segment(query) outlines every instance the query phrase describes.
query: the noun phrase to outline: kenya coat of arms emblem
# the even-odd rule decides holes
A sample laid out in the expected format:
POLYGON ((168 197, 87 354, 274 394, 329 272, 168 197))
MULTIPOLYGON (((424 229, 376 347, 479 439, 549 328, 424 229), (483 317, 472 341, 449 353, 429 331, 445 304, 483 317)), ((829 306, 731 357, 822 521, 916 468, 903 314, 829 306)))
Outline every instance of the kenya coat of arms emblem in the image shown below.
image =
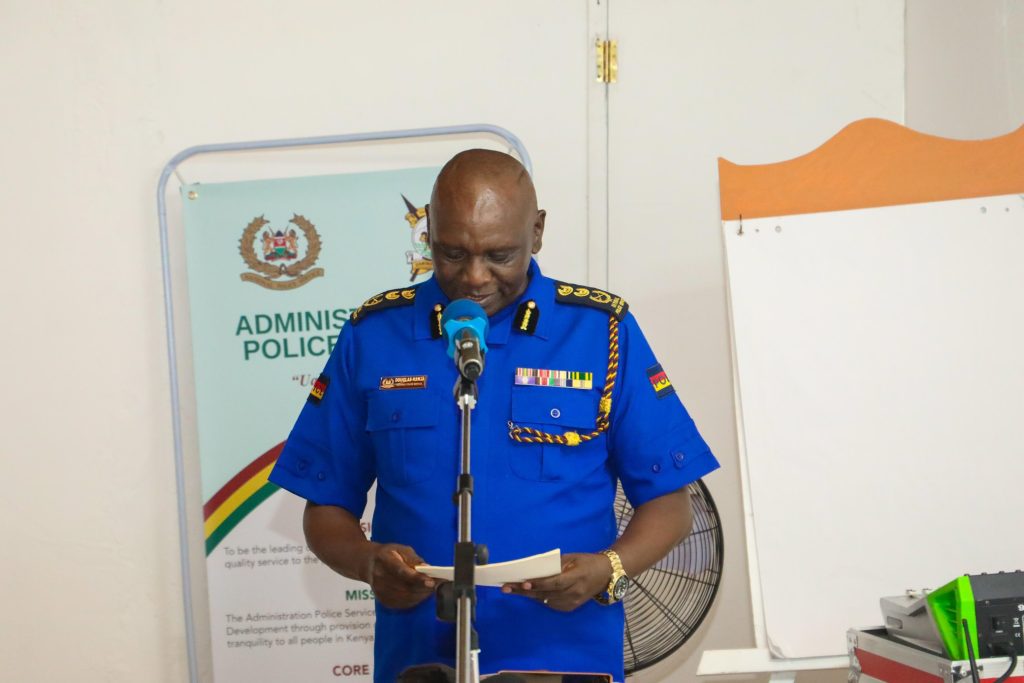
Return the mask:
POLYGON ((254 218, 245 229, 240 240, 240 255, 252 272, 241 273, 241 279, 270 289, 287 290, 297 288, 324 274, 324 268, 312 268, 319 258, 321 242, 314 225, 303 216, 296 214, 289 220, 289 227, 285 229, 263 229, 270 223, 262 216, 254 218), (298 257, 304 246, 305 256, 298 257))

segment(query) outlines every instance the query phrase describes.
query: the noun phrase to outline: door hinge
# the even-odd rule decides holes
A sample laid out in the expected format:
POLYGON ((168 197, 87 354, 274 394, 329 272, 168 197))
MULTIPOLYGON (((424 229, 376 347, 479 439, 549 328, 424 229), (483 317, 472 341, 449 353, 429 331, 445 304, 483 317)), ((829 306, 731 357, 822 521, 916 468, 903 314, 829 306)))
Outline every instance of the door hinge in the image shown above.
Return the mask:
POLYGON ((595 42, 595 48, 597 67, 597 72, 596 81, 603 83, 613 83, 617 82, 617 40, 602 40, 598 37, 595 42))

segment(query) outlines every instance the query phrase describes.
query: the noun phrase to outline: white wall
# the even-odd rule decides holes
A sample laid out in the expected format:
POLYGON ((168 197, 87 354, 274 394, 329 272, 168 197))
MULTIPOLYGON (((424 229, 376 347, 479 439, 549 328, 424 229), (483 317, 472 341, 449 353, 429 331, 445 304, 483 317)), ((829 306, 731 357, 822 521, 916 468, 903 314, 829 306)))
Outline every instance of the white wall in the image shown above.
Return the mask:
POLYGON ((1024 124, 1024 3, 1017 0, 907 0, 906 72, 907 76, 907 125, 916 130, 936 135, 964 139, 993 137, 1013 131, 1024 124))

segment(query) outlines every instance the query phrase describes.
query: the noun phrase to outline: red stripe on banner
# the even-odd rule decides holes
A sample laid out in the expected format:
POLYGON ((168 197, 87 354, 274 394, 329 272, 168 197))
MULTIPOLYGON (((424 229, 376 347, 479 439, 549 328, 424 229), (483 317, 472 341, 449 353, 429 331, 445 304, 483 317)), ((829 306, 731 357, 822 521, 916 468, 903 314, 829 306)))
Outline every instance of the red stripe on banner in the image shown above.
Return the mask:
POLYGON ((277 459, 283 449, 285 442, 281 442, 260 456, 244 468, 215 493, 203 506, 204 520, 208 518, 217 508, 239 488, 255 475, 277 459))
POLYGON ((944 679, 939 676, 926 673, 920 670, 861 649, 856 647, 855 652, 862 673, 888 683, 943 683, 944 679))

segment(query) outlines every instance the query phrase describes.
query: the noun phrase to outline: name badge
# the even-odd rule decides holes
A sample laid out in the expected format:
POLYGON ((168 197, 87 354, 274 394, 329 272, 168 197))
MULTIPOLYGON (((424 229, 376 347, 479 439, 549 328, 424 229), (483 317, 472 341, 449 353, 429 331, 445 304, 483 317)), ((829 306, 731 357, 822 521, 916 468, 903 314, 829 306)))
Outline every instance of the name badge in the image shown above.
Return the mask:
POLYGON ((379 390, 385 390, 414 389, 422 389, 427 387, 427 375, 416 375, 414 376, 401 376, 383 377, 380 379, 379 390))

